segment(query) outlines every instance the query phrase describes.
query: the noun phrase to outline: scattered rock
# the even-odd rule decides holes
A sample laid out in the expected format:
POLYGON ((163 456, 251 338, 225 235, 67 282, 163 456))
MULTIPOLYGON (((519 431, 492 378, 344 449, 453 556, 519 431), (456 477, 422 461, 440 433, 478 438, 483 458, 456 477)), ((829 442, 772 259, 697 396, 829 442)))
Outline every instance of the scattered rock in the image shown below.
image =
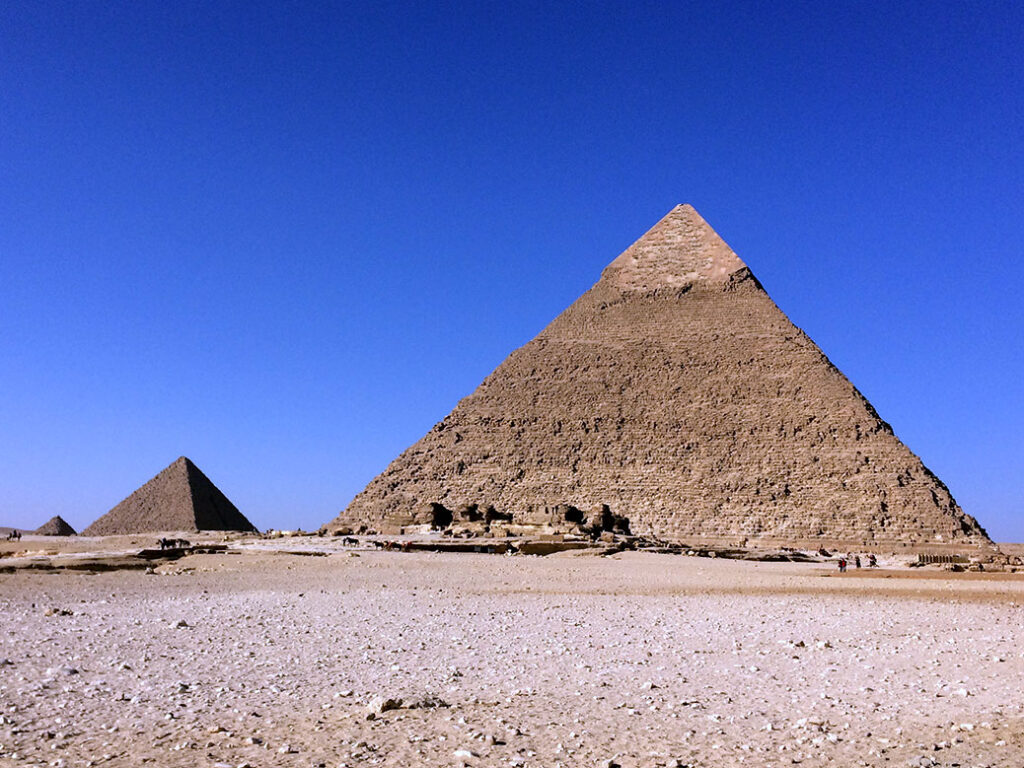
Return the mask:
POLYGON ((408 709, 424 709, 447 708, 450 706, 447 701, 435 696, 429 695, 404 704, 403 706, 408 709))
POLYGON ((65 665, 57 667, 51 667, 46 669, 45 673, 47 677, 64 676, 70 676, 79 674, 79 670, 73 666, 65 665))
POLYGON ((378 715, 385 712, 398 709, 402 707, 402 698, 391 698, 380 695, 376 695, 369 703, 366 708, 368 714, 378 715))

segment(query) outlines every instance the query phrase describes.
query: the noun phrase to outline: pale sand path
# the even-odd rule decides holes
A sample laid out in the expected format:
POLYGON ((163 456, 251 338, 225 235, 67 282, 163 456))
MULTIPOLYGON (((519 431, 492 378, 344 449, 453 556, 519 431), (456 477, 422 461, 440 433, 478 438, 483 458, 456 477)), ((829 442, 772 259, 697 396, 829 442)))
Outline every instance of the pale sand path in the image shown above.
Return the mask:
POLYGON ((134 572, 0 575, 0 665, 0 765, 216 766, 308 766, 581 765, 658 766, 876 765, 1013 766, 1023 765, 1024 580, 1008 577, 1000 580, 837 577, 817 565, 763 564, 629 553, 609 558, 560 556, 545 558, 362 552, 361 556, 300 557, 280 554, 198 555, 161 568, 162 576, 134 572), (396 710, 367 721, 365 704, 377 693, 415 701, 439 695, 449 708, 396 710), (73 615, 44 615, 50 607, 69 609, 73 615))

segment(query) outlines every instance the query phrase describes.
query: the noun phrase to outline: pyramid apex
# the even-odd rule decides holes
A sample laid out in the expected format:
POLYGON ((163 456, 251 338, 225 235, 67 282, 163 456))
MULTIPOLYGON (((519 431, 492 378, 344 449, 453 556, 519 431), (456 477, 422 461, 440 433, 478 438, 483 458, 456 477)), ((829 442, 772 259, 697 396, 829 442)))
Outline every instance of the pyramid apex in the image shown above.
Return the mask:
POLYGON ((198 472, 202 472, 195 463, 189 457, 182 455, 166 468, 169 470, 175 468, 183 470, 187 473, 198 472))
POLYGON ((679 204, 674 207, 653 227, 610 264, 602 274, 602 280, 625 290, 653 290, 666 287, 677 287, 701 282, 708 283, 727 282, 730 275, 747 267, 743 262, 690 204, 679 204))

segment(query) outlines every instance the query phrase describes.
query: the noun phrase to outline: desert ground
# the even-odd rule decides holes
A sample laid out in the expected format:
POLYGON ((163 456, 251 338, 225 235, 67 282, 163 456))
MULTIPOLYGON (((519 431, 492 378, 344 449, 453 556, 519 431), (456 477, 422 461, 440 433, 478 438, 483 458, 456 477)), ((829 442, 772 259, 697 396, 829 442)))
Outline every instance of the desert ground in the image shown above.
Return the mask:
MULTIPOLYGON (((815 563, 761 563, 634 552, 602 557, 577 553, 537 556, 385 552, 314 541, 238 542, 226 553, 193 555, 146 570, 0 572, 0 765, 105 766, 593 766, 1024 766, 1024 574, 950 574, 902 567, 905 560, 884 559, 880 570, 837 573, 834 566, 815 563)), ((104 540, 68 539, 70 549, 88 553, 104 540)), ((53 545, 26 537, 19 546, 44 550, 53 545)), ((106 541, 106 549, 137 546, 131 539, 106 541)))

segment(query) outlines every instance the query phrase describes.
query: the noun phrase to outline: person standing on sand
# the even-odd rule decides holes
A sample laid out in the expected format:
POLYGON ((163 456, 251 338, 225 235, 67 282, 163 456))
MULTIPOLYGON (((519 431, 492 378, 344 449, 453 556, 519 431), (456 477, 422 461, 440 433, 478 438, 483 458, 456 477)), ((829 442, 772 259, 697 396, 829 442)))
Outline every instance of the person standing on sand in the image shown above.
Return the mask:
POLYGON ((868 563, 869 567, 878 567, 877 559, 874 553, 870 553, 868 563))
POLYGON ((845 558, 840 558, 838 562, 839 572, 844 573, 846 569, 847 562, 845 558))
POLYGON ((855 568, 859 570, 862 566, 861 559, 859 555, 857 555, 854 559, 855 568))

